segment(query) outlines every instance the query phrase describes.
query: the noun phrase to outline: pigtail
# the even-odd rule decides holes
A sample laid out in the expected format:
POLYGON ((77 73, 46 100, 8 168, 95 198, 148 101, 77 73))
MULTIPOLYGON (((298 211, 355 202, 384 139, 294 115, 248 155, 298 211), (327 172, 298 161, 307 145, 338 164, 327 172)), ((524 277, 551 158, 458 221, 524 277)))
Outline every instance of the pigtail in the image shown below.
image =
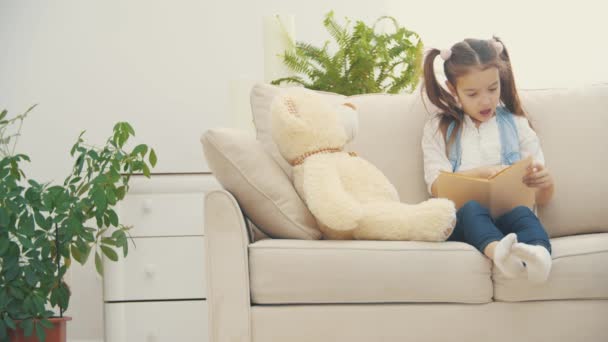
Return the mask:
POLYGON ((506 66, 501 73, 501 93, 500 98, 510 112, 517 115, 527 116, 522 106, 515 83, 514 76, 510 59, 507 49, 503 42, 497 37, 492 38, 503 46, 502 53, 498 56, 505 62, 506 66))
POLYGON ((443 112, 447 114, 452 112, 455 102, 453 98, 439 83, 436 78, 434 70, 434 59, 440 54, 440 50, 432 48, 427 54, 424 61, 423 71, 424 83, 424 89, 431 103, 432 103, 443 112))
POLYGON ((433 48, 428 51, 424 61, 423 70, 424 86, 421 90, 425 91, 430 102, 440 109, 441 113, 441 118, 439 126, 445 139, 446 137, 447 127, 454 121, 458 122, 450 138, 446 143, 446 154, 449 150, 449 146, 455 139, 456 133, 461 129, 462 123, 462 115, 461 110, 458 106, 456 101, 453 96, 440 85, 436 78, 434 70, 434 60, 441 52, 440 50, 433 48))

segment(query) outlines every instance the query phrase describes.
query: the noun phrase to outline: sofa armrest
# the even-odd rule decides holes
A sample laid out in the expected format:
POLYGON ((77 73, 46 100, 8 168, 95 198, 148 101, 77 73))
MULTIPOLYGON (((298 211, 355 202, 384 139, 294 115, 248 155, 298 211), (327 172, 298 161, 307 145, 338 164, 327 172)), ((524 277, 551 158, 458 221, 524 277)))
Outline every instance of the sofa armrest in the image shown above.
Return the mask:
POLYGON ((204 209, 204 219, 206 239, 206 272, 208 293, 207 297, 209 317, 209 336, 211 342, 251 342, 250 313, 250 297, 248 259, 248 249, 249 239, 244 216, 235 198, 228 192, 224 190, 217 190, 206 193, 204 209))

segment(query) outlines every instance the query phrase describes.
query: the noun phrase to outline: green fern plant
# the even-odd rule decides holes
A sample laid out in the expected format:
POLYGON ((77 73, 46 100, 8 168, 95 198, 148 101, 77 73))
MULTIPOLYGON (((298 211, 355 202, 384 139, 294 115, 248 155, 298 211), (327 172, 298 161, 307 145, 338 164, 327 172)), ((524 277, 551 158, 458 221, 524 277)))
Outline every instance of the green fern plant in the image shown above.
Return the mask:
POLYGON ((304 42, 291 43, 296 47, 286 51, 282 56, 285 65, 297 75, 281 78, 271 81, 275 85, 290 83, 300 84, 309 89, 327 91, 347 95, 370 93, 398 93, 404 90, 412 92, 418 84, 422 66, 423 43, 418 34, 403 27, 393 17, 383 16, 377 19, 373 26, 367 26, 363 21, 357 21, 352 29, 348 17, 345 25, 340 25, 334 18, 334 14, 331 10, 325 17, 323 24, 337 45, 337 51, 331 56, 329 49, 329 40, 321 48, 304 42), (385 19, 395 27, 392 33, 376 33, 376 26, 385 19))

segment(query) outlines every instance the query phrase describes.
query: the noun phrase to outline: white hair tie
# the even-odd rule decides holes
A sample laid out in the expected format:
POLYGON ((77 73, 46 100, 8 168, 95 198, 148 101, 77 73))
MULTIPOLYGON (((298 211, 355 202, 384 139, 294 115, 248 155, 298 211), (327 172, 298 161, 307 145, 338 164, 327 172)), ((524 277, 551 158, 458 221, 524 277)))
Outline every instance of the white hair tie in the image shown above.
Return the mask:
POLYGON ((441 50, 440 51, 440 55, 443 60, 446 61, 450 58, 452 54, 452 50, 450 49, 443 49, 441 50))
POLYGON ((499 55, 501 55, 504 49, 504 45, 500 42, 492 38, 491 43, 494 47, 499 55))

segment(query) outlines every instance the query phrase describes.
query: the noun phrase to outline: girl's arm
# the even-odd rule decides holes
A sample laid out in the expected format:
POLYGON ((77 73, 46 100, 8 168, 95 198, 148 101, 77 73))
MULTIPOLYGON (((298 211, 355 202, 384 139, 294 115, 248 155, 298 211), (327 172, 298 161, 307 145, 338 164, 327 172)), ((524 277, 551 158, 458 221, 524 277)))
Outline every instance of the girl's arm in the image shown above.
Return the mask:
POLYGON ((550 187, 537 190, 536 195, 536 203, 538 206, 542 206, 547 204, 551 199, 553 197, 554 191, 554 185, 551 185, 550 187))
POLYGON ((452 166, 445 152, 445 144, 443 136, 439 128, 439 117, 436 116, 427 121, 424 127, 421 145, 423 154, 424 174, 424 178, 427 185, 427 189, 432 196, 435 197, 437 193, 435 184, 441 170, 452 170, 452 166))

